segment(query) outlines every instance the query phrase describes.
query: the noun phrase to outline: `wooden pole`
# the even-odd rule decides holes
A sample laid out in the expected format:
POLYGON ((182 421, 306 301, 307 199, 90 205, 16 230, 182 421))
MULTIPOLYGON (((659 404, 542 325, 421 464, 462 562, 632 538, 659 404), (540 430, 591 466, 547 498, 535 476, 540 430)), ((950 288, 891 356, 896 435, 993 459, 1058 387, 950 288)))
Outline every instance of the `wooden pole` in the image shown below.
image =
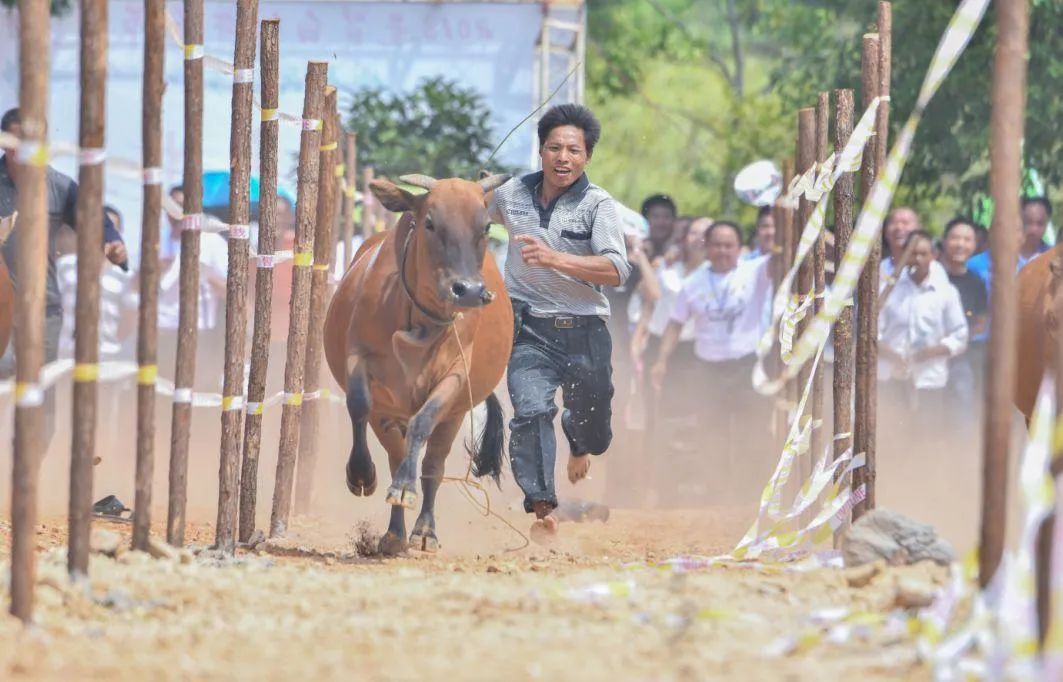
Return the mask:
MULTIPOLYGON (((822 360, 812 379, 813 383, 812 394, 812 419, 822 421, 822 427, 813 429, 811 437, 811 455, 818 458, 824 451, 825 434, 828 428, 824 406, 824 377, 826 364, 822 360)), ((828 157, 830 105, 828 92, 821 92, 815 110, 815 159, 817 163, 825 162, 828 157)), ((825 290, 825 239, 822 232, 815 242, 812 254, 812 276, 814 291, 814 300, 813 307, 806 319, 810 319, 820 312, 824 304, 823 298, 825 290)))
MULTIPOLYGON (((853 434, 855 454, 863 453, 867 459, 864 466, 853 471, 853 490, 865 485, 866 498, 853 507, 852 518, 854 522, 868 510, 874 508, 875 446, 874 434, 876 422, 877 396, 877 329, 880 244, 876 239, 858 283, 857 294, 858 317, 857 321, 854 396, 855 413, 853 434)), ((865 110, 878 93, 879 39, 878 34, 866 34, 863 38, 861 69, 862 79, 862 103, 865 110)), ((877 173, 877 143, 869 143, 864 151, 861 168, 861 197, 865 202, 870 195, 877 173)))
POLYGON ((346 271, 346 266, 353 260, 352 239, 355 228, 354 217, 355 195, 357 180, 357 133, 347 131, 345 135, 346 158, 345 165, 345 189, 342 199, 341 230, 343 244, 344 262, 341 270, 346 271))
POLYGON ((270 537, 282 535, 287 529, 290 514, 294 469, 300 434, 300 415, 302 406, 310 291, 310 268, 313 256, 315 214, 318 194, 321 135, 321 119, 324 113, 324 94, 327 75, 327 63, 313 61, 308 64, 304 97, 303 130, 301 138, 297 195, 297 226, 294 253, 290 315, 284 383, 286 397, 282 410, 280 442, 270 527, 270 537))
MULTIPOLYGON (((777 230, 781 236, 779 241, 782 251, 782 271, 788 272, 792 267, 796 250, 796 241, 793 234, 794 208, 787 206, 781 206, 777 208, 776 219, 777 230)), ((796 382, 791 380, 787 384, 783 394, 785 403, 782 410, 782 436, 784 440, 788 432, 786 426, 788 416, 791 410, 795 409, 797 402, 797 387, 796 382)), ((784 159, 782 163, 783 188, 788 188, 794 174, 794 163, 792 159, 784 159)), ((779 363, 780 370, 783 366, 780 356, 779 363)))
MULTIPOLYGON (((853 323, 853 306, 846 306, 841 312, 833 327, 834 351, 833 384, 833 451, 835 460, 852 446, 852 406, 854 371, 853 323)), ((837 273, 847 250, 854 225, 853 204, 853 173, 846 172, 840 176, 833 190, 835 238, 834 264, 837 273)), ((835 121, 834 136, 836 152, 840 154, 851 136, 854 124, 854 97, 852 89, 835 90, 835 121)), ((843 519, 843 524, 835 531, 835 539, 840 538, 848 526, 848 519, 843 519)), ((840 480, 843 487, 847 484, 848 480, 840 480)))
POLYGON ((69 494, 68 571, 73 578, 87 576, 93 497, 93 472, 97 411, 97 381, 99 350, 100 278, 102 266, 103 216, 105 121, 107 59, 107 0, 83 0, 80 4, 80 115, 79 136, 80 156, 76 212, 77 230, 77 269, 75 359, 72 404, 72 435, 69 494))
POLYGON ((44 429, 43 392, 39 383, 44 351, 44 320, 48 217, 46 185, 47 141, 46 113, 48 100, 49 52, 49 4, 38 0, 21 0, 19 4, 19 95, 21 138, 18 198, 18 236, 16 245, 18 288, 15 306, 16 395, 12 482, 11 614, 28 624, 32 620, 34 597, 38 473, 45 446, 44 429))
POLYGON ((363 170, 363 189, 362 224, 363 238, 367 240, 375 233, 375 221, 374 217, 375 199, 370 190, 370 184, 374 178, 374 169, 370 166, 366 166, 363 170))
POLYGON ((336 89, 328 85, 325 96, 325 111, 319 163, 319 185, 317 199, 317 218, 313 244, 314 262, 311 281, 309 319, 304 372, 304 393, 301 417, 295 497, 295 513, 304 515, 310 512, 313 489, 313 480, 317 457, 320 415, 320 370, 323 351, 323 326, 329 289, 329 264, 332 251, 332 231, 336 200, 335 166, 337 153, 336 104, 336 89))
MULTIPOLYGON (((795 174, 804 174, 815 162, 816 127, 816 113, 814 108, 803 108, 798 111, 798 131, 795 174)), ((802 299, 813 290, 814 280, 813 271, 814 257, 810 254, 800 266, 797 275, 797 291, 802 299)), ((802 232, 812 212, 812 203, 803 197, 798 202, 796 221, 792 232, 796 250, 802 232)), ((797 393, 798 400, 808 384, 811 374, 811 363, 805 365, 798 374, 797 393)), ((810 458, 801 458, 795 485, 800 486, 811 472, 810 458)), ((799 339, 803 334, 813 313, 810 309, 796 327, 794 339, 799 339)), ((814 408, 814 401, 810 400, 807 409, 814 408)))
POLYGON ((239 474, 244 407, 244 359, 245 355, 249 225, 250 206, 251 134, 256 31, 258 19, 258 0, 241 0, 237 5, 230 145, 230 205, 226 296, 225 355, 219 476, 219 491, 215 543, 217 549, 231 554, 235 549, 239 494, 239 474))
POLYGON ((1015 273, 1020 237, 1021 146, 1024 128, 1026 61, 1028 34, 1028 8, 1026 0, 997 0, 998 33, 991 88, 990 153, 989 188, 995 206, 990 234, 993 285, 990 292, 990 312, 991 324, 986 371, 981 527, 979 547, 979 582, 984 589, 993 578, 999 565, 1005 541, 1009 450, 1013 411, 1012 398, 1017 362, 1018 299, 1015 273))
POLYGON ((140 275, 140 308, 138 324, 138 362, 140 369, 138 381, 137 436, 137 451, 132 542, 133 549, 147 551, 151 525, 152 481, 154 473, 155 405, 157 366, 157 306, 159 279, 159 247, 161 200, 162 130, 162 105, 164 88, 165 22, 165 0, 147 0, 145 7, 145 33, 142 120, 143 158, 144 175, 140 275))
POLYGON ((184 161, 183 182, 184 198, 180 261, 178 337, 177 344, 169 474, 169 488, 167 542, 176 546, 184 545, 189 441, 198 331, 198 301, 200 273, 200 230, 202 222, 202 207, 203 41, 203 0, 184 0, 184 161))
POLYGON ((878 81, 878 94, 884 98, 880 102, 876 115, 876 173, 880 172, 885 167, 885 163, 888 152, 888 137, 890 114, 890 102, 888 98, 891 92, 892 52, 892 15, 891 2, 884 0, 878 2, 877 31, 879 38, 878 81))
POLYGON ((275 114, 279 104, 279 19, 262 20, 260 59, 262 114, 260 128, 260 209, 257 265, 255 283, 255 303, 252 348, 250 368, 240 484, 239 540, 246 543, 254 532, 257 501, 258 466, 261 443, 262 403, 265 398, 271 331, 271 304, 273 288, 273 254, 275 249, 279 120, 275 114))

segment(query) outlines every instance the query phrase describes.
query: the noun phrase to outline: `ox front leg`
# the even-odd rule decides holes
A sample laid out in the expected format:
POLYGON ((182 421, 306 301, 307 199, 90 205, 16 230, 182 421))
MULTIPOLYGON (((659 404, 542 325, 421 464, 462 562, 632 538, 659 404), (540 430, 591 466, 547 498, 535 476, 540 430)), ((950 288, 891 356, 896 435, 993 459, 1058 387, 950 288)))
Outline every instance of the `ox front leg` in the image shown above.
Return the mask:
POLYGON ((417 502, 417 481, 419 458, 442 415, 448 413, 462 383, 454 376, 448 376, 434 389, 418 412, 410 419, 407 432, 405 457, 394 474, 391 486, 387 489, 387 503, 413 509, 417 502))

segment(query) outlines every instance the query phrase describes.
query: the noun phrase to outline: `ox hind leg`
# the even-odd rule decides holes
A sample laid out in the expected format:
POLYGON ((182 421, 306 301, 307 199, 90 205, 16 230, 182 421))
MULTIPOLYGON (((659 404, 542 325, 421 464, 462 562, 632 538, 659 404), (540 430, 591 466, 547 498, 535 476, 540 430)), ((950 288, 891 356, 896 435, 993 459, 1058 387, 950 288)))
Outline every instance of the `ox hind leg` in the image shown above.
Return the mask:
POLYGON ((425 458, 421 468, 421 481, 423 494, 421 511, 414 525, 409 544, 412 549, 428 552, 438 551, 439 543, 435 530, 434 508, 437 492, 441 484, 445 471, 445 461, 462 424, 462 414, 440 423, 432 433, 427 443, 425 458))
POLYGON ((357 496, 370 496, 375 491, 377 484, 375 467, 372 461, 367 442, 367 423, 371 406, 371 399, 364 364, 356 360, 348 378, 346 396, 346 404, 353 428, 353 447, 346 466, 346 483, 350 492, 357 496))

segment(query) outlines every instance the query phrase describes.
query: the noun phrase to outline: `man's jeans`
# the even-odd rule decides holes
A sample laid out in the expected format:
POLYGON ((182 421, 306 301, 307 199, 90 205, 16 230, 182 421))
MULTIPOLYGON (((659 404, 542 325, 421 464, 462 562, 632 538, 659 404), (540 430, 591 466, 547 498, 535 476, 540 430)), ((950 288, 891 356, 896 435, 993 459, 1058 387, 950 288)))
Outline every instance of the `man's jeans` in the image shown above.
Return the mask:
MULTIPOLYGON (((58 351, 62 326, 62 311, 47 311, 44 320, 44 363, 48 364, 56 361, 58 357, 58 351)), ((45 391, 44 410, 44 425, 45 431, 44 452, 46 452, 54 434, 56 421, 55 392, 56 388, 52 387, 45 391)), ((15 376, 16 364, 14 349, 14 329, 7 348, 0 358, 0 379, 10 379, 15 376)))
POLYGON ((508 385, 514 416, 511 422, 510 456, 514 478, 525 494, 525 511, 532 512, 534 503, 544 501, 553 509, 557 506, 554 478, 556 443, 553 422, 557 409, 555 398, 557 389, 561 387, 563 400, 562 427, 573 455, 601 455, 611 442, 611 400, 614 392, 611 380, 611 338, 603 320, 596 317, 575 318, 576 326, 565 328, 556 326, 554 318, 538 318, 522 313, 524 304, 514 300, 515 320, 515 341, 508 367, 508 385))

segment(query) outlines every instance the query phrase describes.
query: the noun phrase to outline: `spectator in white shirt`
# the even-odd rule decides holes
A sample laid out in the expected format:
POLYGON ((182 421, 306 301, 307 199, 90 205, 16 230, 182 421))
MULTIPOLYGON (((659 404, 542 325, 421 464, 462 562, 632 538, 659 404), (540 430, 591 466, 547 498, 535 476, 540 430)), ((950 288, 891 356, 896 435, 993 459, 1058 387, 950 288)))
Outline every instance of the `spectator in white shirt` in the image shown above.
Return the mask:
MULTIPOLYGON (((756 347, 762 327, 762 314, 771 290, 772 255, 739 261, 742 237, 739 227, 730 221, 716 221, 706 233, 708 266, 700 268, 686 279, 673 308, 671 319, 662 339, 660 355, 653 369, 653 382, 658 391, 662 388, 671 355, 679 340, 684 323, 694 321, 694 352, 699 361, 699 382, 706 398, 700 413, 706 420, 709 450, 718 459, 713 463, 727 474, 736 474, 736 448, 740 447, 749 454, 767 451, 758 435, 765 433, 766 403, 753 389, 751 379, 756 347)), ((755 486, 765 472, 756 470, 767 461, 744 467, 742 471, 755 486)), ((731 479, 723 489, 742 493, 731 479)))
POLYGON ((879 312, 879 379, 886 403, 891 400, 900 410, 900 419, 915 409, 916 426, 930 427, 939 415, 948 378, 948 360, 965 352, 968 340, 968 325, 959 293, 946 277, 933 270, 933 240, 929 234, 920 230, 910 234, 910 265, 900 275, 896 285, 879 312))

